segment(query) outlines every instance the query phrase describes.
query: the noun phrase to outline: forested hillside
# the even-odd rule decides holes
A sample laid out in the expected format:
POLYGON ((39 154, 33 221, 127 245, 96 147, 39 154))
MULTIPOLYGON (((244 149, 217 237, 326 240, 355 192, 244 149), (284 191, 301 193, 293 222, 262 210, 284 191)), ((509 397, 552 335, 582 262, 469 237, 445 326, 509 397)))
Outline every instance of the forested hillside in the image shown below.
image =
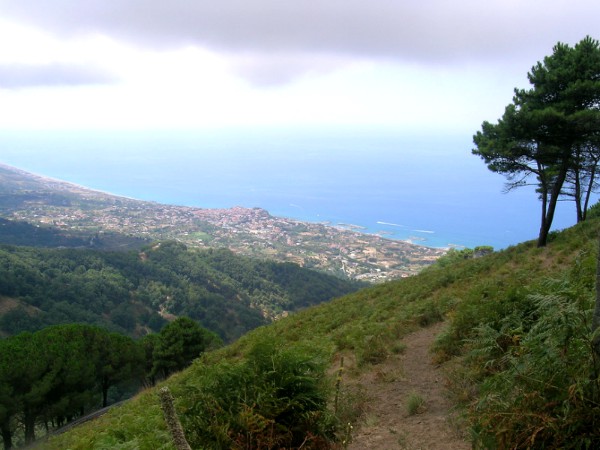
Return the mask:
POLYGON ((0 244, 54 248, 58 247, 99 249, 104 250, 117 250, 138 249, 150 242, 150 240, 114 232, 100 232, 90 233, 59 230, 53 227, 34 225, 24 221, 8 220, 0 217, 0 244))
MULTIPOLYGON (((479 448, 596 448, 600 442, 597 421, 600 416, 597 359, 591 347, 591 323, 600 221, 593 217, 561 233, 550 233, 547 248, 537 248, 533 241, 480 257, 472 252, 455 251, 415 277, 379 285, 304 311, 252 332, 225 349, 205 355, 200 363, 167 381, 175 397, 187 437, 195 448, 222 448, 269 438, 273 423, 287 429, 292 408, 301 399, 313 401, 310 408, 304 403, 300 433, 314 442, 345 443, 369 416, 360 416, 370 404, 355 384, 356 374, 368 371, 384 379, 391 375, 378 372, 379 363, 403 351, 402 338, 413 329, 446 319, 446 330, 437 338, 436 359, 446 365, 449 375, 448 381, 455 403, 463 406, 465 431, 479 448), (282 397, 270 391, 268 402, 256 402, 256 395, 267 395, 265 386, 280 386, 295 377, 286 370, 305 377, 300 391, 282 397), (274 373, 261 366, 265 358, 282 366, 278 379, 269 379, 274 373), (338 383, 326 382, 327 374, 343 374, 338 383), (343 356, 344 371, 338 371, 343 356)), ((94 427, 84 426, 74 432, 49 440, 48 449, 83 449, 133 446, 140 449, 171 448, 155 391, 150 390, 95 423, 94 427)), ((399 419, 404 413, 401 405, 408 400, 399 398, 399 419)))
POLYGON ((39 425, 43 423, 44 435, 71 422, 75 419, 84 419, 86 414, 129 397, 142 386, 150 386, 174 372, 182 370, 206 350, 217 348, 223 343, 215 334, 203 328, 191 319, 183 317, 170 322, 157 334, 149 334, 138 340, 94 326, 79 324, 58 325, 47 327, 34 333, 25 332, 0 340, 0 435, 7 450, 19 442, 30 443, 40 434, 39 425))
POLYGON ((322 302, 357 289, 362 285, 305 269, 291 263, 276 263, 240 257, 227 250, 193 250, 174 242, 163 242, 146 246, 142 250, 113 252, 84 249, 54 249, 0 245, 0 333, 11 335, 23 331, 34 331, 49 325, 75 322, 97 325, 134 336, 140 336, 160 329, 169 318, 180 316, 191 317, 226 340, 232 340, 284 313, 322 302))

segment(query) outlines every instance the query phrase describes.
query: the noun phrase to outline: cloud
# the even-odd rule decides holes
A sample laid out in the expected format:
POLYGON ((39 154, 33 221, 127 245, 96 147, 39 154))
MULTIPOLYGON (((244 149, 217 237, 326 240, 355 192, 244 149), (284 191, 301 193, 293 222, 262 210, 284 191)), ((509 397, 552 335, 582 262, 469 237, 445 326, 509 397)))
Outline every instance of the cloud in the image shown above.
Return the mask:
POLYGON ((255 86, 264 87, 274 87, 286 84, 300 77, 316 76, 332 72, 351 63, 348 59, 334 56, 327 56, 311 53, 278 53, 266 55, 262 53, 246 53, 230 58, 230 66, 234 72, 255 86))
POLYGON ((92 67, 80 65, 63 63, 55 63, 39 65, 29 64, 16 64, 0 64, 0 88, 7 88, 11 89, 32 87, 51 86, 69 86, 112 83, 116 80, 113 76, 101 70, 92 67))
POLYGON ((154 48, 190 45, 202 47, 238 58, 239 72, 257 84, 281 83, 314 69, 320 70, 324 58, 382 59, 422 64, 462 63, 482 60, 527 59, 535 58, 531 64, 551 52, 552 45, 559 41, 574 43, 597 29, 597 19, 600 15, 600 3, 595 0, 490 0, 485 2, 470 0, 451 2, 444 0, 399 1, 395 0, 313 0, 292 1, 272 0, 223 0, 216 2, 181 0, 55 0, 48 2, 33 0, 20 0, 0 4, 0 15, 35 25, 63 36, 96 33, 154 48), (316 55, 311 65, 306 55, 316 55))
POLYGON ((561 24, 563 29, 569 29, 569 19, 579 19, 571 27, 577 28, 579 34, 594 30, 599 7, 595 1, 573 0, 532 0, 526 3, 514 0, 467 1, 423 0, 419 2, 400 2, 393 0, 304 0, 300 2, 286 2, 279 0, 224 0, 217 2, 195 2, 187 0, 87 0, 57 0, 42 3, 36 0, 20 0, 0 6, 2 13, 64 33, 100 32, 140 41, 185 42, 232 50, 293 51, 317 51, 398 56, 407 55, 422 55, 427 58, 467 52, 487 53, 491 46, 503 48, 518 39, 541 33, 557 35, 556 25, 561 24))

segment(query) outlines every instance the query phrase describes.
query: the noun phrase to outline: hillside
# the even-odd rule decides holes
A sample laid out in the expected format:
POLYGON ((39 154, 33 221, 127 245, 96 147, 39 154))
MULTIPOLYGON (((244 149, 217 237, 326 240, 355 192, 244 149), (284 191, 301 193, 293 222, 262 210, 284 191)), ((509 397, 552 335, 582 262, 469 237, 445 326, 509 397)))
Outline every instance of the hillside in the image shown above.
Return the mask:
MULTIPOLYGON (((103 251, 87 249, 55 249, 0 245, 0 334, 10 335, 25 331, 34 331, 49 325, 65 323, 84 323, 102 326, 114 331, 136 336, 159 330, 171 318, 184 315, 194 319, 226 340, 233 340, 248 331, 287 313, 316 304, 358 289, 361 284, 302 268, 292 263, 278 263, 242 257, 224 249, 216 250, 189 249, 181 243, 169 241, 148 245, 138 250, 118 251, 103 251)), ((21 239, 32 243, 39 234, 20 234, 21 239)), ((21 231, 32 230, 37 233, 37 228, 20 224, 16 227, 21 231)), ((45 243, 56 235, 42 235, 45 243)))
MULTIPOLYGON (((537 248, 531 241, 477 259, 468 253, 454 252, 417 276, 364 289, 354 294, 305 310, 248 334, 225 349, 205 355, 199 363, 168 380, 167 384, 175 396, 186 434, 196 444, 212 438, 198 435, 198 428, 228 426, 204 422, 211 393, 216 387, 211 377, 228 368, 233 370, 269 341, 275 356, 285 349, 326 361, 330 378, 341 372, 338 388, 330 388, 328 409, 334 416, 334 435, 339 443, 348 442, 357 429, 372 427, 371 419, 379 406, 359 385, 367 372, 384 381, 402 383, 402 377, 382 371, 382 363, 400 357, 405 350, 404 338, 414 330, 445 320, 446 324, 435 345, 435 360, 444 364, 450 393, 455 405, 460 405, 464 414, 460 426, 479 448, 594 448, 600 440, 595 422, 600 413, 594 397, 599 380, 590 377, 594 357, 589 350, 591 308, 593 304, 599 219, 595 218, 559 233, 552 233, 547 248, 537 248)), ((49 449, 130 448, 171 448, 155 390, 150 390, 91 424, 50 440, 44 447, 49 449)), ((259 404, 249 404, 239 411, 247 417, 265 418, 259 404)), ((398 398, 398 421, 405 417, 408 398, 398 398)), ((396 436, 397 448, 403 448, 401 436, 396 436)))
MULTIPOLYGON (((47 234, 48 246, 54 241, 50 235, 58 236, 68 245, 110 249, 133 248, 140 245, 140 241, 176 240, 194 248, 226 248, 244 256, 294 263, 340 277, 366 281, 380 281, 415 274, 434 261, 445 251, 357 232, 353 226, 346 224, 307 223, 291 219, 271 216, 266 210, 255 208, 205 209, 155 203, 117 196, 29 173, 0 163, 0 217, 16 222, 24 222, 43 228, 38 232, 47 234)), ((14 235, 0 233, 0 242, 16 244, 14 235)))
POLYGON ((52 248, 82 248, 102 250, 122 250, 139 249, 151 241, 146 238, 137 237, 116 232, 99 232, 93 233, 79 232, 71 230, 66 232, 55 227, 35 225, 24 221, 9 220, 4 218, 0 218, 0 244, 52 248))

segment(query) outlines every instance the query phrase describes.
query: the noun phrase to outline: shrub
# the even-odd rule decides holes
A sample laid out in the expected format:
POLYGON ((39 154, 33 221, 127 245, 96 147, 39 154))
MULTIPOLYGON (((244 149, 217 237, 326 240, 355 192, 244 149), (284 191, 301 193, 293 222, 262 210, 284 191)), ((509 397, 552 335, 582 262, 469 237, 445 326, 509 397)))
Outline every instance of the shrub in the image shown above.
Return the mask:
POLYGON ((151 372, 151 376, 163 376, 165 377, 174 372, 179 371, 190 365, 192 361, 206 351, 218 347, 221 343, 220 338, 214 333, 202 327, 195 321, 187 317, 180 317, 162 328, 159 335, 160 339, 157 341, 152 354, 153 362, 153 366, 151 372))
POLYGON ((442 321, 444 317, 437 306, 434 303, 430 302, 424 305, 421 313, 417 317, 417 321, 420 326, 424 327, 442 321))
POLYGON ((199 379, 186 391, 186 408, 181 418, 189 441, 193 448, 203 448, 262 449, 299 447, 308 448, 327 448, 334 437, 335 427, 333 416, 327 409, 327 401, 332 391, 325 378, 326 360, 298 348, 285 348, 267 340, 255 343, 244 360, 233 362, 224 361, 213 366, 200 368, 199 379))
POLYGON ((592 333, 590 329, 592 296, 590 287, 575 280, 548 281, 538 293, 528 296, 529 310, 523 308, 499 321, 497 326, 491 323, 481 324, 477 337, 471 340, 472 350, 469 356, 472 364, 481 368, 482 381, 478 400, 471 405, 471 418, 478 445, 488 448, 493 444, 502 448, 598 448, 600 441, 598 426, 600 422, 600 387, 591 344, 592 333))
POLYGON ((417 393, 413 392, 409 396, 406 403, 407 411, 410 416, 417 414, 423 411, 425 402, 422 396, 417 393))
POLYGON ((356 350, 358 366, 363 366, 369 364, 375 365, 384 362, 390 354, 389 339, 385 339, 384 335, 380 334, 375 336, 367 336, 364 345, 356 350))
POLYGON ((586 219, 589 219, 596 218, 600 217, 600 201, 593 205, 587 210, 586 219))

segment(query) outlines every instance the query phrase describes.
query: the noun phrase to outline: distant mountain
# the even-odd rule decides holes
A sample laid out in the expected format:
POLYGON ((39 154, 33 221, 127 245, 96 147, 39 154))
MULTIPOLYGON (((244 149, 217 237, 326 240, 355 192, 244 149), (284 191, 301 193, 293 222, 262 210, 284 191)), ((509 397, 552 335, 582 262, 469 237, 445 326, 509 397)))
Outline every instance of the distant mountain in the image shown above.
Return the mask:
MULTIPOLYGON (((138 251, 102 251, 86 249, 55 249, 11 246, 0 246, 0 333, 9 335, 24 331, 33 331, 53 324, 78 322, 99 325, 131 335, 140 335, 159 330, 166 321, 178 316, 189 316, 227 340, 232 340, 253 329, 289 312, 325 301, 358 289, 360 284, 302 268, 294 264, 260 261, 236 255, 227 250, 205 250, 189 249, 183 244, 169 241, 149 245, 138 251)), ((55 236, 50 234, 43 239, 51 239, 55 236)))
MULTIPOLYGON (((39 229, 40 241, 45 246, 79 246, 77 239, 84 239, 83 246, 110 249, 139 247, 142 241, 177 240, 191 247, 206 248, 228 248, 238 254, 283 262, 292 262, 340 277, 368 281, 381 281, 415 274, 438 258, 444 251, 356 232, 351 226, 333 226, 271 216, 267 211, 257 208, 206 209, 169 205, 131 199, 88 189, 80 186, 32 174, 0 163, 0 217, 49 229, 51 234, 39 229)), ((13 235, 7 232, 0 242, 21 243, 13 235)))

